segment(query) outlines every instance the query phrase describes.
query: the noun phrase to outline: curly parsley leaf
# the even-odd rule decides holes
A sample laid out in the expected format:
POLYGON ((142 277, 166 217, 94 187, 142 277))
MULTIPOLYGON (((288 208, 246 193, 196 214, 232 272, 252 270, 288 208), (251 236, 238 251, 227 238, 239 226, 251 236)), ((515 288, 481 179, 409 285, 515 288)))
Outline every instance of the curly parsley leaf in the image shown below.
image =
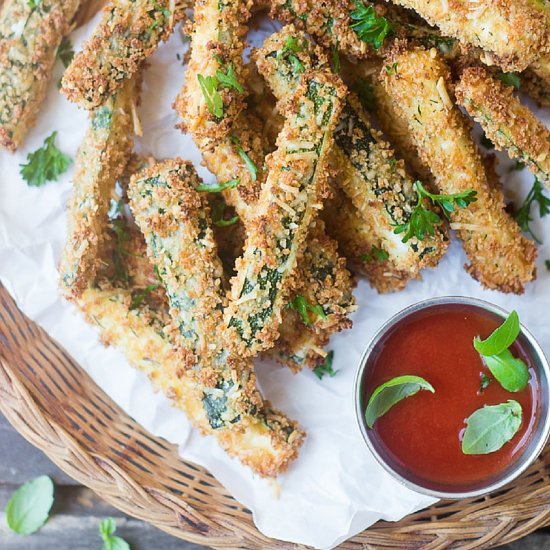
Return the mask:
POLYGON ((251 176, 252 181, 256 181, 257 177, 257 171, 258 171, 256 166, 249 156, 244 150, 240 144, 239 140, 235 136, 231 136, 231 141, 235 146, 239 155, 243 161, 251 176))
POLYGON ((334 377, 339 371, 335 371, 333 368, 334 351, 331 350, 327 355, 324 360, 324 362, 314 368, 313 372, 318 379, 321 381, 326 374, 330 377, 334 377))
POLYGON ((511 73, 501 72, 495 76, 505 84, 505 85, 512 86, 516 89, 520 89, 521 83, 520 76, 516 73, 511 73))
POLYGON ((325 312, 320 304, 311 305, 303 295, 298 294, 287 306, 299 313, 304 323, 308 326, 312 326, 315 321, 312 321, 309 314, 312 313, 317 317, 323 320, 327 319, 325 312))
POLYGON ((212 221, 215 226, 220 227, 225 227, 230 226, 234 224, 239 220, 239 216, 235 214, 234 216, 227 218, 226 213, 227 206, 225 202, 221 202, 212 207, 212 221))
POLYGON ((213 115, 218 118, 223 117, 223 101, 219 93, 218 88, 219 82, 217 77, 213 76, 207 76, 205 77, 201 74, 197 74, 198 81, 209 111, 213 115))
POLYGON ((66 36, 61 42, 57 52, 57 56, 65 68, 67 68, 73 59, 75 53, 72 45, 69 39, 66 36))
POLYGON ((234 188, 238 186, 240 182, 239 178, 234 179, 215 185, 200 184, 196 189, 199 192, 209 192, 214 193, 223 191, 230 188, 234 188))
POLYGON ((41 476, 33 480, 22 485, 11 497, 7 504, 5 511, 8 527, 14 532, 21 535, 28 535, 37 531, 45 524, 49 517, 49 513, 54 501, 54 486, 52 480, 47 476, 41 476))
POLYGON ((238 80, 232 64, 229 65, 225 74, 221 69, 217 69, 216 75, 222 87, 231 89, 232 88, 238 92, 243 94, 244 90, 238 80))
POLYGON ((549 214, 550 214, 550 199, 544 193, 543 187, 536 177, 532 188, 527 195, 519 209, 515 212, 514 216, 518 224, 523 231, 531 235, 534 240, 541 245, 541 240, 534 234, 529 224, 534 220, 531 215, 532 205, 538 205, 538 211, 541 218, 549 214))
POLYGON ((355 22, 351 24, 351 28, 355 31, 359 39, 371 45, 376 51, 380 48, 385 39, 392 29, 392 24, 384 17, 378 16, 373 5, 367 5, 360 0, 355 2, 356 9, 350 12, 350 17, 355 22))
POLYGON ((389 258, 389 254, 381 248, 376 247, 378 246, 373 245, 370 253, 364 254, 359 258, 363 261, 369 263, 373 261, 384 262, 389 258))
POLYGON ((45 141, 43 146, 34 152, 27 155, 27 164, 20 164, 20 173, 29 186, 39 187, 48 181, 56 181, 60 175, 66 172, 71 162, 71 158, 63 153, 56 147, 55 142, 57 131, 54 131, 45 141))
POLYGON ((130 545, 123 539, 117 536, 113 536, 116 530, 116 521, 112 518, 108 518, 101 521, 100 528, 100 535, 103 541, 103 545, 102 550, 131 550, 130 545))
POLYGON ((422 242, 428 236, 435 236, 435 231, 434 226, 441 222, 440 216, 431 210, 424 208, 423 201, 424 198, 430 199, 432 203, 440 206, 445 217, 449 218, 450 213, 454 211, 455 207, 464 208, 477 200, 477 192, 473 190, 467 190, 459 193, 446 195, 440 194, 434 194, 427 191, 420 181, 415 181, 414 186, 418 199, 417 203, 408 221, 404 224, 397 225, 394 230, 394 234, 399 234, 404 233, 402 241, 406 242, 413 237, 415 237, 422 242))

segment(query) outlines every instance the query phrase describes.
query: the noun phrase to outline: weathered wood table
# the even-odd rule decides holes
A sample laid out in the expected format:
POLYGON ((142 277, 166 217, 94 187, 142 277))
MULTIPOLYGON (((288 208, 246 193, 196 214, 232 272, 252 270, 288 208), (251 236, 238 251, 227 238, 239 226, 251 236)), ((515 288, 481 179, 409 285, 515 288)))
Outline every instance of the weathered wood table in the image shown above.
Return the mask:
MULTIPOLYGON (((108 505, 88 489, 80 485, 62 472, 42 453, 24 440, 0 413, 0 550, 101 550, 102 543, 99 533, 99 525, 102 519, 113 516, 117 523, 117 534, 129 542, 133 550, 198 550, 207 548, 176 539, 141 521, 129 517, 108 505), (39 532, 31 536, 24 537, 13 534, 7 527, 3 510, 13 491, 23 483, 42 474, 50 475, 56 484, 56 497, 50 520, 39 532)), ((504 550, 550 550, 550 528, 537 532, 515 543, 500 548, 504 550)))

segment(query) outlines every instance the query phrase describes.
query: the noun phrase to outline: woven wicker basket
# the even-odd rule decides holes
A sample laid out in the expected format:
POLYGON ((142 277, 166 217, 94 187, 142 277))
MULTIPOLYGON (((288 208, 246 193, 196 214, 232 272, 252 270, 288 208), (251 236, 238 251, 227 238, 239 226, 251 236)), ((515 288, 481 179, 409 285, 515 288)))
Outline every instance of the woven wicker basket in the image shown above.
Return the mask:
MULTIPOLYGON (((269 539, 256 530, 249 511, 233 499, 221 485, 204 469, 179 458, 175 447, 148 433, 109 399, 71 357, 40 328, 21 313, 6 289, 0 285, 0 409, 16 429, 69 475, 90 488, 111 504, 128 514, 148 522, 173 535, 191 542, 226 549, 277 549, 292 550, 307 547, 269 539)), ((341 549, 357 550, 367 548, 482 548, 507 543, 550 523, 550 445, 540 459, 518 480, 504 490, 485 498, 455 502, 443 502, 396 523, 379 522, 368 530, 341 545, 341 549)), ((82 9, 77 24, 85 22, 96 12, 103 0, 89 0, 82 9)))

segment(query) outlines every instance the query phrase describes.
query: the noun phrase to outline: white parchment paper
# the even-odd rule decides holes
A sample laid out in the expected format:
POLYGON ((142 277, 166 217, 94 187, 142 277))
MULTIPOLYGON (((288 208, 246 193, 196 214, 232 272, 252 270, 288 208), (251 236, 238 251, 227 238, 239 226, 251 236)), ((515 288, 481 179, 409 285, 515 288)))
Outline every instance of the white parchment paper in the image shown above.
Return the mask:
MULTIPOLYGON (((547 320, 550 303, 550 274, 543 262, 550 257, 550 218, 543 225, 536 215, 533 230, 547 242, 539 248, 539 277, 520 298, 484 290, 461 268, 467 259, 456 240, 436 271, 425 272, 424 281, 411 283, 403 293, 380 296, 361 281, 356 291, 359 310, 354 316, 354 329, 334 337, 329 346, 335 351, 334 368, 340 372, 333 378, 318 379, 309 371, 294 376, 286 369, 270 363, 258 363, 258 375, 264 394, 279 408, 298 421, 309 434, 297 462, 279 479, 280 491, 278 499, 272 483, 256 477, 221 451, 213 438, 203 438, 191 429, 184 414, 171 408, 164 396, 153 393, 146 377, 129 366, 119 351, 102 347, 95 329, 87 325, 75 309, 60 298, 56 286, 56 269, 66 232, 65 205, 70 192, 72 169, 59 180, 38 188, 29 188, 19 175, 19 164, 25 162, 27 153, 36 150, 53 130, 58 130, 57 146, 74 158, 87 128, 87 116, 59 94, 56 82, 63 68, 59 65, 37 124, 18 154, 0 153, 0 279, 14 297, 21 309, 67 349, 111 398, 151 432, 179 445, 181 456, 208 468, 240 502, 252 510, 257 527, 268 536, 321 548, 331 548, 380 519, 395 520, 433 503, 432 499, 407 490, 392 479, 379 467, 362 441, 354 415, 353 382, 360 355, 377 328, 394 313, 417 300, 444 295, 475 296, 518 311, 521 319, 550 353, 550 324, 547 320)), ((201 174, 211 183, 214 179, 200 164, 200 156, 190 137, 173 128, 178 121, 170 106, 184 80, 184 68, 178 59, 187 49, 178 32, 156 52, 145 78, 143 100, 140 112, 145 134, 135 148, 160 158, 180 156, 194 161, 201 174)), ((534 179, 527 171, 509 172, 510 163, 503 155, 501 169, 508 195, 522 200, 534 179)), ((72 40, 77 48, 97 22, 97 18, 73 34, 72 40)), ((272 25, 266 22, 263 31, 272 25)))

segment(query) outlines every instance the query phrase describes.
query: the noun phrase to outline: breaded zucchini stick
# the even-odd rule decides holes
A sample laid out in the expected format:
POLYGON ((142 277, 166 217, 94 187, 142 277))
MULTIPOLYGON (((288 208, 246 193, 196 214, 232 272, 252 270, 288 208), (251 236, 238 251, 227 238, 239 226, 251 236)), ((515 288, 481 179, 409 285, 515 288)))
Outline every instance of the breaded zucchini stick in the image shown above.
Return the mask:
MULTIPOLYGON (((417 202, 416 194, 413 189, 413 181, 404 169, 402 162, 397 161, 391 148, 372 127, 355 95, 350 93, 342 111, 340 121, 334 133, 335 144, 332 154, 332 164, 338 172, 337 181, 371 231, 372 245, 383 249, 388 255, 387 269, 393 269, 396 274, 395 280, 401 280, 406 277, 417 278, 421 268, 436 265, 447 247, 447 238, 444 226, 440 226, 435 236, 421 241, 416 238, 404 243, 401 236, 394 234, 394 227, 407 222, 417 202)), ((328 60, 320 48, 314 46, 302 32, 289 25, 267 39, 262 48, 256 51, 253 56, 261 73, 277 98, 283 102, 281 112, 284 112, 284 102, 294 91, 299 81, 299 73, 296 69, 296 59, 305 71, 315 66, 329 71, 328 60), (286 51, 290 42, 294 45, 291 52, 286 51)), ((373 286, 379 287, 387 285, 386 278, 383 285, 373 280, 373 286)))
POLYGON ((525 69, 542 54, 548 50, 549 46, 544 16, 523 0, 501 0, 489 2, 482 0, 395 0, 395 3, 414 10, 431 24, 438 27, 443 35, 457 38, 464 44, 476 46, 489 53, 491 61, 507 71, 521 71, 525 69))
POLYGON ((88 288, 77 302, 90 323, 99 326, 104 344, 119 347, 133 366, 148 375, 155 388, 163 392, 172 402, 175 407, 184 411, 193 425, 205 435, 213 435, 224 450, 262 476, 273 477, 287 469, 289 464, 294 460, 305 436, 295 422, 289 421, 281 412, 273 410, 267 401, 252 415, 245 416, 234 424, 227 422, 213 423, 225 406, 223 395, 225 391, 202 383, 187 370, 181 354, 165 332, 165 327, 171 322, 167 309, 152 310, 144 301, 136 306, 132 288, 114 288, 104 284, 101 288, 88 288))
POLYGON ((513 92, 513 88, 490 76, 483 67, 472 67, 464 70, 456 89, 456 96, 458 101, 476 121, 480 123, 486 135, 499 150, 506 150, 511 158, 523 162, 543 184, 550 188, 550 132, 527 107, 523 106, 513 92))
POLYGON ((135 108, 139 100, 142 76, 138 73, 102 105, 90 114, 90 125, 78 153, 71 197, 68 206, 68 233, 59 268, 60 278, 59 284, 65 295, 71 299, 78 297, 93 281, 96 273, 99 259, 99 251, 105 238, 110 200, 117 180, 122 174, 132 153, 135 108))
POLYGON ((80 4, 80 0, 42 0, 34 2, 27 0, 5 0, 0 10, 0 146, 14 152, 23 140, 27 132, 34 124, 40 106, 44 98, 52 73, 58 48, 63 37, 69 32, 72 21, 80 4))
POLYGON ((72 62, 63 75, 61 92, 71 101, 86 109, 94 109, 102 104, 139 70, 144 60, 151 56, 161 41, 166 40, 172 32, 177 22, 184 17, 184 11, 188 4, 185 0, 112 0, 104 10, 102 19, 80 52, 76 54, 72 62))
POLYGON ((449 69, 436 52, 416 48, 409 51, 396 50, 388 62, 392 71, 382 70, 381 75, 386 90, 391 97, 396 108, 407 123, 421 158, 430 168, 440 193, 449 194, 471 190, 477 191, 477 201, 450 214, 452 228, 456 229, 471 263, 467 268, 470 274, 488 288, 509 292, 522 293, 525 284, 535 277, 536 246, 522 235, 519 226, 505 211, 502 191, 490 185, 480 154, 472 140, 467 122, 448 94, 450 80, 449 69))
POLYGON ((212 231, 206 198, 195 191, 200 182, 191 163, 178 160, 158 162, 132 177, 128 193, 135 218, 145 237, 149 258, 156 266, 166 289, 172 321, 172 337, 178 343, 180 372, 173 379, 188 377, 200 388, 201 395, 193 398, 194 407, 202 403, 202 429, 221 430, 218 437, 223 447, 239 457, 262 475, 273 475, 285 468, 290 460, 295 457, 304 435, 296 426, 278 413, 271 413, 258 391, 252 361, 230 354, 219 334, 225 297, 222 286, 222 269, 212 231), (262 435, 251 446, 258 444, 267 451, 267 458, 260 453, 258 458, 231 443, 232 438, 244 433, 249 436, 262 435), (266 422, 271 417, 281 419, 272 425, 266 422))
POLYGON ((228 340, 239 355, 252 356, 272 347, 278 335, 277 329, 292 286, 297 260, 303 252, 309 228, 320 208, 326 180, 327 160, 332 143, 332 134, 340 113, 344 89, 338 80, 316 72, 305 72, 303 81, 289 103, 285 123, 277 141, 277 149, 267 160, 269 172, 257 206, 257 217, 249 228, 243 257, 237 262, 237 275, 232 281, 231 300, 225 315, 228 331, 228 340))
POLYGON ((212 148, 228 136, 234 123, 244 106, 245 93, 242 57, 244 46, 243 38, 247 30, 246 23, 250 16, 251 0, 197 0, 195 7, 195 16, 191 44, 191 55, 184 86, 173 105, 183 121, 181 125, 182 130, 191 133, 197 145, 201 151, 212 148))

